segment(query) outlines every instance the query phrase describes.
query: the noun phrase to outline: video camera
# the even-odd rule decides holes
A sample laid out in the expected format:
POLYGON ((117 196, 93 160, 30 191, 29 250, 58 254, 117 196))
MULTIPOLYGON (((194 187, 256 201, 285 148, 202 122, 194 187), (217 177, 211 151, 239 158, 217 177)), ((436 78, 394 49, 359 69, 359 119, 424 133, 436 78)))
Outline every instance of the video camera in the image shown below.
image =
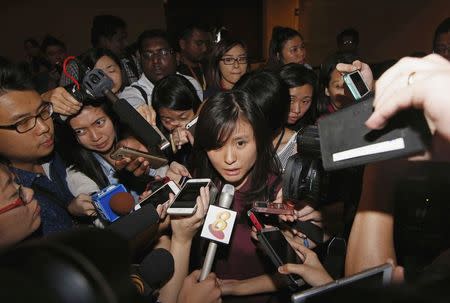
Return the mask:
MULTIPOLYGON (((76 60, 80 73, 82 76, 81 84, 65 71, 66 74, 75 82, 64 88, 80 102, 85 102, 88 100, 95 100, 104 97, 112 104, 112 108, 119 117, 122 122, 129 126, 135 135, 139 137, 146 146, 152 149, 164 150, 172 145, 157 127, 150 124, 125 100, 117 97, 111 90, 113 86, 113 82, 102 70, 95 68, 92 70, 86 67, 80 62, 76 60)), ((67 65, 67 58, 64 64, 67 65)))
POLYGON ((307 126, 298 132, 297 137, 297 147, 298 153, 289 157, 283 176, 283 200, 288 201, 293 204, 297 204, 301 201, 311 205, 316 205, 323 201, 321 194, 325 192, 325 188, 327 184, 327 175, 324 170, 322 165, 319 134, 317 126, 307 126))

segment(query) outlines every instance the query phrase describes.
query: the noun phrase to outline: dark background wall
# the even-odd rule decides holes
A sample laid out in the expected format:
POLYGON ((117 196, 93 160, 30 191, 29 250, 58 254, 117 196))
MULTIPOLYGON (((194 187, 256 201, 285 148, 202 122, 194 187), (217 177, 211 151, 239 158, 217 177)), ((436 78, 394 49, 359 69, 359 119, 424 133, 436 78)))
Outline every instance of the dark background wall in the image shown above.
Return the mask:
MULTIPOLYGON (((370 62, 377 62, 390 58, 398 58, 416 51, 430 52, 433 32, 438 23, 450 15, 450 0, 381 0, 375 1, 353 0, 255 0, 228 1, 210 0, 130 0, 126 1, 110 0, 80 0, 73 2, 57 0, 17 0, 15 1, 3 1, 0 13, 0 28, 2 40, 0 54, 18 60, 23 58, 22 41, 28 37, 42 38, 45 34, 50 33, 66 42, 70 54, 78 54, 90 46, 89 38, 92 19, 96 14, 112 14, 120 16, 128 23, 129 41, 133 41, 143 29, 157 27, 166 29, 166 14, 164 7, 172 8, 167 12, 167 20, 177 20, 183 23, 189 20, 216 20, 222 22, 230 28, 232 32, 244 39, 249 44, 252 57, 256 59, 265 58, 272 27, 278 24, 298 28, 303 34, 307 43, 308 61, 314 65, 318 65, 326 55, 335 49, 335 35, 343 28, 353 26, 359 30, 361 37, 360 52, 363 58, 370 62), (297 7, 298 15, 294 14, 297 7)), ((172 30, 174 21, 167 27, 172 30)))
POLYGON ((165 28, 165 18, 162 0, 83 0, 70 1, 56 0, 3 0, 0 12, 0 29, 2 41, 0 49, 0 54, 13 59, 23 59, 23 40, 30 36, 41 39, 47 34, 51 34, 59 38, 66 43, 70 54, 78 54, 90 47, 90 30, 93 17, 100 14, 110 14, 122 17, 128 23, 129 42, 134 41, 142 30, 155 27, 165 28))

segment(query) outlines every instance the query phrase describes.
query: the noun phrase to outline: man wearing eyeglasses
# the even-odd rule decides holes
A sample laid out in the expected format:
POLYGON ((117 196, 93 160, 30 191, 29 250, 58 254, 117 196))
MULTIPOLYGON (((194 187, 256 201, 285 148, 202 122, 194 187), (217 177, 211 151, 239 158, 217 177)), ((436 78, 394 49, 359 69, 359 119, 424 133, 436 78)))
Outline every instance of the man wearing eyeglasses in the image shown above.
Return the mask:
MULTIPOLYGON (((150 30, 142 33, 138 39, 138 45, 141 58, 143 73, 139 80, 131 85, 125 88, 120 97, 126 100, 150 123, 156 125, 156 114, 151 104, 151 97, 154 86, 157 81, 165 77, 176 73, 177 65, 177 56, 170 44, 166 33, 160 30, 150 30)), ((194 78, 184 75, 192 84, 200 99, 203 100, 203 91, 199 84, 194 78)))
POLYGON ((35 91, 23 72, 8 62, 1 62, 0 70, 0 157, 11 163, 11 170, 15 175, 19 184, 33 189, 41 210, 42 230, 42 235, 71 229, 73 224, 71 215, 76 216, 86 215, 95 211, 89 196, 85 195, 79 195, 75 199, 67 188, 65 167, 61 160, 54 151, 54 125, 51 117, 53 112, 52 105, 42 100, 39 94, 35 91))

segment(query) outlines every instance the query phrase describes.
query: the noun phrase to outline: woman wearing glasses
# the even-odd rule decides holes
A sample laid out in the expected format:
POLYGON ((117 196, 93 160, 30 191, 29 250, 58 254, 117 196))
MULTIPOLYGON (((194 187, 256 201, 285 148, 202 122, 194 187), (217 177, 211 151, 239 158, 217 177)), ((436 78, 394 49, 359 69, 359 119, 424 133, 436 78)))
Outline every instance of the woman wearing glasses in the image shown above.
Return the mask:
POLYGON ((302 64, 311 69, 311 67, 306 62, 306 53, 303 36, 297 31, 291 28, 285 27, 280 27, 278 26, 273 28, 272 35, 269 46, 269 58, 267 63, 267 67, 271 69, 276 69, 286 64, 291 63, 295 63, 302 64))
POLYGON ((203 96, 205 100, 221 91, 226 91, 232 89, 234 85, 245 73, 249 71, 247 48, 243 42, 239 40, 221 40, 213 49, 209 61, 209 68, 207 74, 208 88, 203 96))
POLYGON ((18 185, 15 181, 13 175, 4 164, 0 164, 0 248, 2 248, 18 243, 29 236, 41 226, 40 208, 34 196, 33 190, 18 185))

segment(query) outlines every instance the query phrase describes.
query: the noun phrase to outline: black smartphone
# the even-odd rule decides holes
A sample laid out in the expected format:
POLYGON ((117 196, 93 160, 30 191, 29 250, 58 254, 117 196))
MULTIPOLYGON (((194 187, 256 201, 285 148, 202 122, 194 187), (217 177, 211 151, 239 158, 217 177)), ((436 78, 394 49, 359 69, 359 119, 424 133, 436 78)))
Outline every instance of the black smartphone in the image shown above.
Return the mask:
POLYGON ((357 69, 356 71, 346 74, 343 76, 344 82, 346 86, 352 95, 355 100, 357 101, 366 96, 370 91, 368 87, 364 81, 361 74, 357 69))
POLYGON ((292 226, 292 228, 304 234, 307 238, 311 239, 314 243, 319 244, 323 243, 324 232, 322 228, 309 221, 296 221, 292 226))
MULTIPOLYGON (((279 228, 275 227, 271 227, 269 228, 264 228, 259 232, 257 234, 258 239, 267 255, 268 255, 273 263, 277 268, 282 265, 289 263, 301 263, 301 259, 297 255, 295 251, 288 242, 284 236, 279 228)), ((292 290, 296 290, 299 287, 305 284, 304 280, 299 276, 294 274, 290 274, 285 276, 289 286, 292 290)))

